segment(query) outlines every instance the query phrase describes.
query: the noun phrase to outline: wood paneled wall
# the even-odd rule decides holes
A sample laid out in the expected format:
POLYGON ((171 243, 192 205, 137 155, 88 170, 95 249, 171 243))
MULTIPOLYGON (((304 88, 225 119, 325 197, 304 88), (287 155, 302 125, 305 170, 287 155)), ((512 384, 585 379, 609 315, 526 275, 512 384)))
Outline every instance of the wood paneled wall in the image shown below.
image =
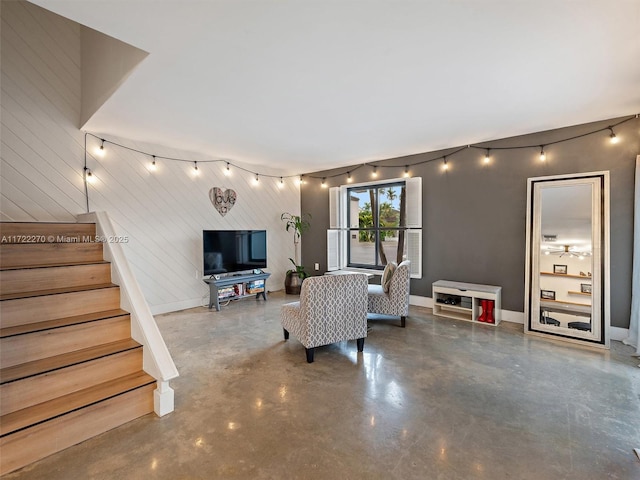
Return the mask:
MULTIPOLYGON (((104 137, 115 142, 156 155, 199 161, 199 177, 192 176, 193 164, 158 160, 158 170, 153 173, 148 170, 151 157, 106 144, 107 155, 103 158, 94 157, 91 152, 100 141, 88 136, 88 164, 97 180, 89 189, 90 210, 108 212, 120 234, 129 238, 123 247, 154 314, 202 305, 208 297, 208 289, 202 281, 202 229, 266 229, 268 233, 268 269, 272 274, 266 287, 271 291, 283 288, 284 276, 293 253, 293 242, 280 219, 281 212, 300 213, 299 187, 290 179, 281 190, 275 179, 261 178, 258 186, 253 186, 253 175, 233 168, 231 177, 224 177, 225 163, 201 163, 207 157, 198 153, 181 151, 156 145, 143 145, 127 139, 104 137), (226 216, 219 215, 209 200, 208 193, 213 186, 235 189, 238 201, 226 216)), ((0 217, 3 221, 74 221, 76 215, 86 211, 82 173, 84 158, 84 134, 79 128, 81 101, 81 38, 79 25, 27 2, 14 1, 2 3, 1 174, 1 194, 0 217)))

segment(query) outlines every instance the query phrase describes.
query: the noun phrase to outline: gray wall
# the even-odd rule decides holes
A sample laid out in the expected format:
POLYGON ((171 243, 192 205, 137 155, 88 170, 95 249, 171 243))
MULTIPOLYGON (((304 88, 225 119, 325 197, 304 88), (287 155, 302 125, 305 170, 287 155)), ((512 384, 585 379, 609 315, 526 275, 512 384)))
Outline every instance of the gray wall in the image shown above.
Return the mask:
MULTIPOLYGON (((609 141, 607 131, 546 147, 547 161, 543 163, 538 159, 539 149, 492 150, 490 166, 483 165, 484 150, 468 148, 448 159, 449 172, 442 172, 442 160, 409 167, 413 176, 422 176, 423 183, 423 278, 412 280, 411 294, 431 297, 431 283, 440 279, 497 285, 503 288, 502 304, 504 309, 523 312, 524 306, 525 225, 527 178, 581 172, 610 171, 611 191, 611 317, 613 326, 628 328, 630 319, 633 228, 633 198, 635 157, 640 151, 640 120, 634 119, 614 129, 621 142, 613 146, 609 141)), ((310 272, 315 262, 321 265, 316 274, 326 271, 326 231, 329 225, 328 206, 328 190, 320 187, 321 179, 307 178, 307 182, 301 189, 301 210, 312 214, 312 228, 302 239, 302 261, 310 272)), ((616 119, 495 141, 485 144, 494 147, 540 145, 592 131, 615 123, 616 119)), ((441 156, 457 149, 427 153, 374 162, 378 165, 379 179, 402 177, 405 166, 441 156)), ((318 177, 327 176, 327 185, 334 186, 346 183, 346 171, 351 170, 354 183, 372 181, 370 166, 355 167, 312 173, 318 177)))

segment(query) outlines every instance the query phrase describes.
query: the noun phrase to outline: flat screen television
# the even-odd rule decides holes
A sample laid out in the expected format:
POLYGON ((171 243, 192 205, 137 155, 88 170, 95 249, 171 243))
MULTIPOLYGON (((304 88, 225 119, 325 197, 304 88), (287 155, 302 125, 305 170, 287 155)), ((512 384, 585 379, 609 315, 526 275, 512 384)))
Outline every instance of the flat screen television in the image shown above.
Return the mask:
POLYGON ((254 269, 267 268, 267 239, 265 230, 203 230, 203 272, 205 276, 210 275, 243 272, 254 269))

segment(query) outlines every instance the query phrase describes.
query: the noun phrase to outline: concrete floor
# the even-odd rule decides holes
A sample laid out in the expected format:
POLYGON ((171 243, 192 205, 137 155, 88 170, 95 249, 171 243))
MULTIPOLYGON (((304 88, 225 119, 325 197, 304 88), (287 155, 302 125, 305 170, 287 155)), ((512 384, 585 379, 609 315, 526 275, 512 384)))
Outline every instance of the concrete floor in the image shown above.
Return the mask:
POLYGON ((277 291, 267 302, 249 299, 226 306, 219 313, 202 307, 156 317, 181 375, 171 383, 176 393, 176 411, 162 418, 149 415, 45 459, 3 478, 18 479, 327 479, 640 479, 640 462, 632 450, 640 445, 640 370, 630 348, 614 341, 611 352, 599 352, 522 335, 522 325, 503 323, 498 328, 432 317, 427 309, 412 308, 405 330, 390 320, 372 320, 363 355, 356 353, 355 340, 317 349, 314 364, 306 364, 303 346, 294 338, 284 343, 279 322, 279 305, 295 299, 277 291))

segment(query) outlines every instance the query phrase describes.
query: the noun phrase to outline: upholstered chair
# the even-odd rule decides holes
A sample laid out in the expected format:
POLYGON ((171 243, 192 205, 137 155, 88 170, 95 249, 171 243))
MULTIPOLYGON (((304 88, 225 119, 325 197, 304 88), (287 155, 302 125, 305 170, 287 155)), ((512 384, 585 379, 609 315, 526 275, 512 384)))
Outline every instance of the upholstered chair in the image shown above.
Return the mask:
MULTIPOLYGON (((395 269, 388 284, 388 291, 385 291, 385 285, 368 285, 368 312, 377 314, 400 317, 401 327, 405 328, 409 309, 410 269, 410 261, 402 261, 395 269)), ((383 273, 383 284, 386 279, 383 273)))
POLYGON ((357 339, 357 350, 362 352, 367 334, 367 276, 363 274, 346 274, 344 275, 327 275, 306 278, 302 283, 299 301, 283 305, 281 311, 281 321, 286 341, 291 333, 302 343, 306 350, 307 363, 312 363, 314 358, 314 348, 345 340, 357 339))

